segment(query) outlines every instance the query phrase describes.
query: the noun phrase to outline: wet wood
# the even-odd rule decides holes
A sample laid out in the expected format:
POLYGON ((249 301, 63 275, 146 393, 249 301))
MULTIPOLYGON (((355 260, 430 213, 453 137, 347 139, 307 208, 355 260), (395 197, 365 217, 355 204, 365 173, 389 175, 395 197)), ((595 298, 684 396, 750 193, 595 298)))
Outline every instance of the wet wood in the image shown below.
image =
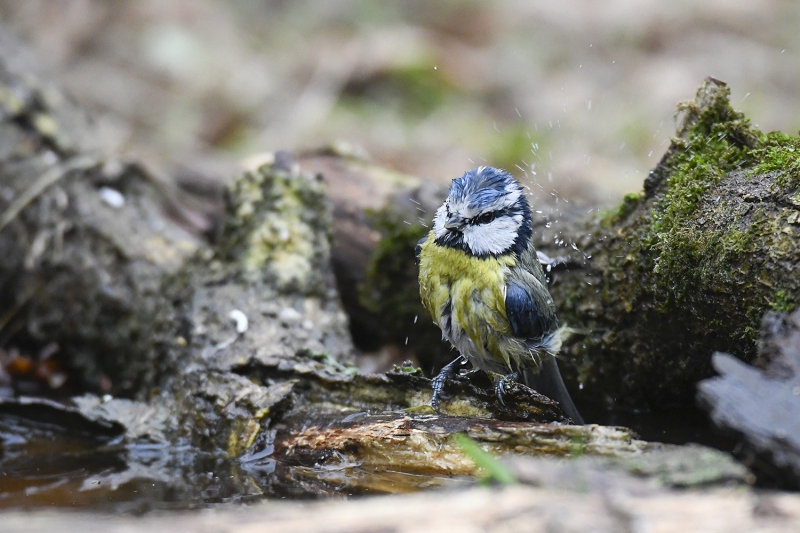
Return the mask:
POLYGON ((450 417, 435 415, 413 415, 400 413, 379 415, 356 413, 337 420, 331 416, 297 420, 289 418, 277 426, 274 458, 279 461, 309 465, 348 464, 370 469, 395 470, 408 473, 431 476, 468 476, 476 474, 476 465, 452 437, 461 433, 474 440, 486 451, 498 456, 514 453, 567 457, 587 454, 620 456, 643 453, 649 447, 647 443, 634 438, 629 430, 597 425, 575 426, 556 423, 550 424, 500 421, 491 419, 450 417))

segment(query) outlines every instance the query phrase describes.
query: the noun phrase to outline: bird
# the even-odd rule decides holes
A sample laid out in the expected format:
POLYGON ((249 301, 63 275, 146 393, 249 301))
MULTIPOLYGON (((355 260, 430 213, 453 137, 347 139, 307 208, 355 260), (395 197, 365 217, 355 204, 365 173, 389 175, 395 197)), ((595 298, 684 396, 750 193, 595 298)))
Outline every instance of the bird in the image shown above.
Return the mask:
POLYGON ((495 383, 495 392, 501 404, 507 380, 517 381, 558 402, 567 416, 576 424, 584 423, 563 382, 556 359, 562 343, 572 330, 565 326, 559 327, 554 302, 548 290, 546 278, 534 246, 530 206, 521 184, 506 171, 488 166, 480 166, 452 180, 448 196, 436 212, 430 232, 418 242, 415 250, 419 271, 419 284, 422 303, 442 331, 442 335, 460 354, 434 378, 431 406, 439 413, 440 400, 445 399, 444 385, 468 361, 475 368, 504 376, 495 383))

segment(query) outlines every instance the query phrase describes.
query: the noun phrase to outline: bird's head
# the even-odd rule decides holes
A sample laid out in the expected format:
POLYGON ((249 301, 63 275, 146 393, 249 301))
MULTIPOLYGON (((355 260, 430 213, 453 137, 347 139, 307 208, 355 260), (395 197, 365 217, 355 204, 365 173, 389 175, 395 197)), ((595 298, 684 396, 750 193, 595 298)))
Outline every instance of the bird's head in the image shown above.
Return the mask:
POLYGON ((465 173, 462 177, 453 180, 448 197, 435 214, 433 228, 436 245, 460 249, 471 255, 481 257, 496 256, 512 252, 519 254, 527 247, 532 232, 530 209, 522 187, 508 172, 490 167, 480 167, 465 173))

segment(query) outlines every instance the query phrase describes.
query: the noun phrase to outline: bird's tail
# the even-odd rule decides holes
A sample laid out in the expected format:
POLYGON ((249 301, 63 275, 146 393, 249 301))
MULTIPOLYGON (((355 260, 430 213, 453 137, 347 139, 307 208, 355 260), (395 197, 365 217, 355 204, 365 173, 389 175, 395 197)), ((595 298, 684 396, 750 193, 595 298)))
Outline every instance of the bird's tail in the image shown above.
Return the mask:
POLYGON ((573 402, 566 388, 560 373, 556 360, 551 357, 545 357, 538 373, 532 367, 525 369, 523 375, 524 383, 529 387, 549 398, 558 402, 567 416, 576 424, 582 425, 584 422, 573 402))
POLYGON ((545 337, 537 348, 546 353, 540 360, 539 368, 529 367, 524 371, 523 376, 524 383, 529 387, 546 396, 558 402, 565 413, 576 425, 584 423, 567 390, 560 373, 556 359, 563 343, 574 331, 565 325, 545 337))

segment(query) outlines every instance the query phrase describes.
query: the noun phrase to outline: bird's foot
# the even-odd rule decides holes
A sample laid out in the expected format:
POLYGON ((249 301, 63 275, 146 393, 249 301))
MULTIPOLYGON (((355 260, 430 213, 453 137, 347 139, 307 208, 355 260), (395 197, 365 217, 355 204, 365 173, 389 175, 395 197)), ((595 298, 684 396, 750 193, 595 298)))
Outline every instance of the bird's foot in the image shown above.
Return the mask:
POLYGON ((506 391, 506 383, 509 381, 517 381, 521 378, 519 372, 514 372, 499 378, 495 384, 494 391, 497 398, 501 405, 505 406, 505 403, 503 397, 506 391))
POLYGON ((433 380, 433 395, 431 401, 431 406, 437 413, 441 414, 439 402, 450 398, 444 393, 444 389, 446 382, 457 374, 457 367, 466 362, 463 356, 460 356, 445 366, 433 380))

